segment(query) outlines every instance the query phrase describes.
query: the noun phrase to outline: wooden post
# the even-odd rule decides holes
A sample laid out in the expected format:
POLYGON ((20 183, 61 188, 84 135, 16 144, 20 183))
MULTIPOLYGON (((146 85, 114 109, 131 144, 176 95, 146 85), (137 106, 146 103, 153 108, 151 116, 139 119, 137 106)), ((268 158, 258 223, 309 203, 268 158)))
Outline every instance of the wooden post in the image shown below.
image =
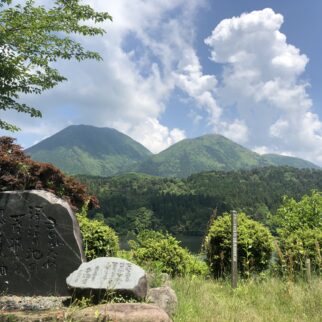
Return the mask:
POLYGON ((237 267, 237 213, 234 209, 231 214, 231 221, 232 241, 231 260, 231 285, 233 289, 238 287, 237 286, 237 278, 238 274, 237 267))
POLYGON ((311 280, 311 263, 310 258, 307 258, 305 262, 306 272, 306 276, 307 282, 310 282, 311 280))

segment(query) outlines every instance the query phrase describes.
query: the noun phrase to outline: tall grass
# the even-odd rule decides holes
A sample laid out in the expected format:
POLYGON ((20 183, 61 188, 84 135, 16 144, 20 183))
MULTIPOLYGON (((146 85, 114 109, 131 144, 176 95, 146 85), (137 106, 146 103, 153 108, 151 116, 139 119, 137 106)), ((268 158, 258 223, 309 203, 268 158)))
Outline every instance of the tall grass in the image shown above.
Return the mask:
POLYGON ((298 322, 303 321, 320 322, 322 318, 322 279, 314 278, 310 284, 300 281, 296 283, 290 282, 286 282, 277 278, 269 278, 262 280, 256 280, 252 279, 245 281, 240 281, 237 289, 232 290, 229 281, 222 281, 206 280, 195 277, 185 277, 181 278, 176 278, 173 282, 173 287, 177 293, 179 304, 177 312, 173 318, 174 322, 219 322, 234 321, 238 322, 247 321, 298 322))

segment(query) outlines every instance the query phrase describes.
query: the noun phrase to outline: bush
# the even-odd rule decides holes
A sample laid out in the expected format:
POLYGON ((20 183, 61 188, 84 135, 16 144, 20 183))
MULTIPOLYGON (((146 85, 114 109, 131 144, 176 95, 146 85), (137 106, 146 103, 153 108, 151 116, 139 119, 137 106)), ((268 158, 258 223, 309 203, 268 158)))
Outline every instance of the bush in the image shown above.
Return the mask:
MULTIPOLYGON (((238 236, 238 240, 237 244, 238 250, 238 271, 244 275, 248 275, 252 272, 258 272, 262 271, 268 267, 271 254, 273 250, 273 238, 269 230, 260 223, 249 218, 243 213, 238 214, 238 226, 237 230, 238 236)), ((222 277, 231 272, 231 218, 230 214, 226 213, 222 216, 217 218, 210 226, 209 231, 205 239, 203 247, 206 253, 207 259, 210 266, 211 270, 215 277, 222 277)))
POLYGON ((57 168, 50 164, 33 161, 29 156, 25 155, 20 145, 14 144, 14 139, 10 137, 0 137, 0 191, 17 190, 30 190, 34 189, 39 190, 45 190, 53 193, 69 202, 73 208, 81 208, 86 201, 90 209, 98 206, 98 202, 96 198, 87 194, 86 187, 78 182, 73 178, 65 175, 57 168))
POLYGON ((319 273, 322 264, 321 257, 320 245, 322 245, 322 231, 319 229, 308 229, 304 230, 299 230, 282 237, 279 243, 280 254, 279 259, 279 263, 283 269, 287 271, 291 274, 305 270, 305 261, 309 258, 311 262, 311 269, 319 273))
POLYGON ((312 191, 311 195, 306 195, 298 202, 292 198, 284 197, 282 204, 272 219, 277 228, 277 232, 279 240, 279 264, 291 273, 302 271, 305 267, 305 262, 308 257, 311 261, 311 266, 313 270, 319 271, 321 266, 321 259, 322 231, 322 192, 312 191))
POLYGON ((149 270, 156 270, 174 276, 180 276, 188 274, 205 275, 208 273, 208 267, 203 261, 193 256, 184 248, 180 246, 180 242, 172 236, 168 234, 164 234, 160 232, 146 230, 141 232, 137 235, 136 240, 128 241, 131 248, 133 260, 138 264, 149 270))
POLYGON ((76 215, 78 220, 81 232, 84 248, 86 258, 88 261, 98 257, 112 256, 116 256, 119 250, 119 240, 117 235, 114 230, 99 220, 92 220, 86 217, 86 206, 84 206, 81 213, 76 215))

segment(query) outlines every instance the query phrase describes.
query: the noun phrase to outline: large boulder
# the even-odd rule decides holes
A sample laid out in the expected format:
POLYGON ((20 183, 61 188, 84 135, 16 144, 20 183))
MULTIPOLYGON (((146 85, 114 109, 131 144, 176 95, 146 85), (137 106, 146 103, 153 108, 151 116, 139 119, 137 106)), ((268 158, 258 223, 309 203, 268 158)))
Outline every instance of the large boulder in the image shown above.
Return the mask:
POLYGON ((67 277, 66 282, 73 295, 80 296, 93 296, 97 301, 107 296, 112 293, 118 293, 122 295, 131 296, 141 300, 146 298, 147 290, 147 280, 145 271, 140 267, 124 259, 113 257, 100 257, 86 263, 83 263, 77 270, 73 272, 67 277))
POLYGON ((0 294, 9 295, 69 295, 66 283, 66 277, 80 265, 84 260, 81 237, 79 227, 75 217, 68 203, 48 192, 37 190, 29 191, 16 191, 0 192, 0 294))
POLYGON ((175 292, 171 287, 167 286, 161 286, 163 287, 153 288, 149 289, 148 292, 147 297, 147 301, 153 303, 151 304, 155 304, 164 310, 168 315, 173 316, 177 308, 178 304, 178 302, 177 297, 175 292))

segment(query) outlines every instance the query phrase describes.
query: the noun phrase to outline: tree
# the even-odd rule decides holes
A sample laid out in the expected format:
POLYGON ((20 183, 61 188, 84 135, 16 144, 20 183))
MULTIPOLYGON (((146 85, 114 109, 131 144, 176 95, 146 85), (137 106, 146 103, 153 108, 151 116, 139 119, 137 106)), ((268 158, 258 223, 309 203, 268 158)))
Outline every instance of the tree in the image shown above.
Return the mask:
POLYGON ((21 190, 30 190, 34 189, 39 190, 45 190, 53 193, 69 202, 73 208, 80 208, 86 203, 90 209, 98 207, 98 202, 96 197, 89 195, 86 190, 86 187, 78 182, 72 177, 65 175, 57 168, 50 164, 33 161, 29 156, 25 155, 21 147, 14 143, 14 139, 10 137, 0 137, 0 191, 21 190))
MULTIPOLYGON (((241 273, 246 276, 253 272, 259 272, 266 269, 268 267, 270 258, 273 250, 273 238, 270 232, 264 225, 249 218, 243 213, 239 213, 238 218, 238 244, 238 268, 241 273)), ((230 273, 231 267, 231 217, 229 213, 224 213, 223 216, 217 218, 213 221, 205 238, 204 244, 203 246, 206 253, 208 262, 215 277, 221 277, 230 273)))
MULTIPOLYGON (((72 39, 71 35, 77 35, 89 36, 102 35, 105 31, 101 28, 92 25, 113 19, 107 12, 96 12, 91 6, 80 4, 81 0, 55 0, 52 7, 36 6, 34 0, 28 0, 23 4, 12 5, 12 0, 0 0, 0 110, 14 110, 28 114, 32 117, 41 117, 41 113, 38 109, 19 102, 20 93, 29 94, 39 94, 48 89, 52 88, 60 82, 67 79, 51 64, 60 59, 75 59, 79 61, 90 59, 101 60, 100 55, 96 52, 85 50, 80 43, 72 39)), ((15 131, 19 130, 16 126, 0 119, 0 129, 15 131)))
POLYGON ((313 190, 310 195, 305 195, 298 202, 292 198, 285 196, 282 204, 272 219, 272 223, 277 227, 277 232, 279 240, 280 254, 280 264, 286 266, 290 272, 299 271, 303 270, 305 266, 305 260, 310 258, 313 270, 320 271, 322 262, 321 259, 322 233, 322 192, 313 190))

